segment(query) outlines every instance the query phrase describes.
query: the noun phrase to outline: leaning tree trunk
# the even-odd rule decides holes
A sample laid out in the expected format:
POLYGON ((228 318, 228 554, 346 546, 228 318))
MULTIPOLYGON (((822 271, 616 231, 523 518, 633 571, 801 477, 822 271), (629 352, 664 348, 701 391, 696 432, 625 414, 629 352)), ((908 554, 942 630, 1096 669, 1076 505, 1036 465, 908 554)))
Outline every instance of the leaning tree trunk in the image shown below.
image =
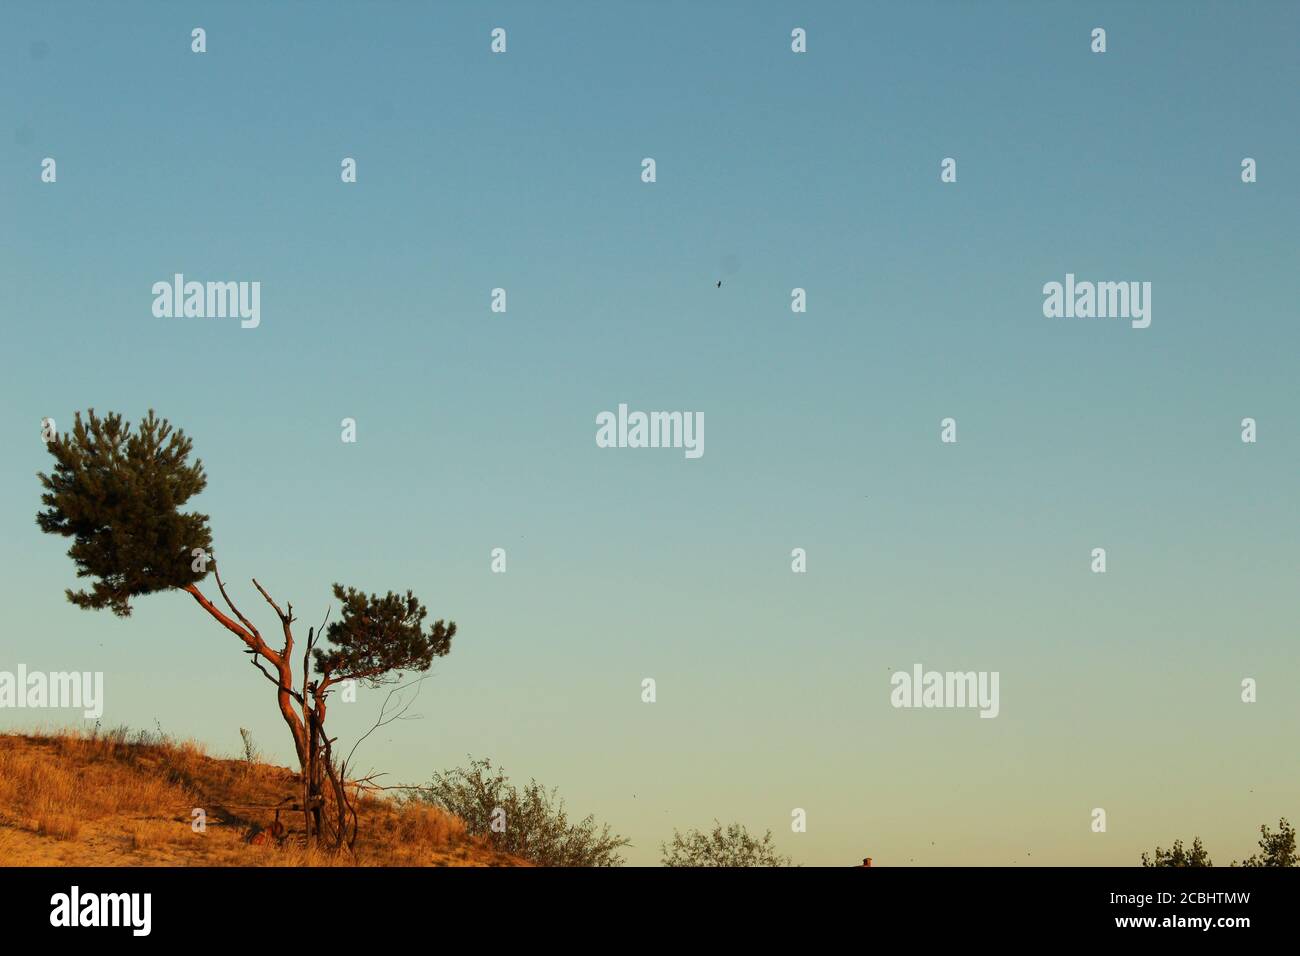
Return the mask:
POLYGON ((254 578, 253 584, 279 617, 284 635, 284 647, 277 652, 268 645, 256 627, 236 608, 226 591, 213 561, 212 570, 222 597, 237 620, 230 618, 203 595, 194 583, 184 588, 206 612, 242 640, 254 665, 277 689, 278 706, 293 739, 301 773, 305 841, 309 846, 314 836, 318 844, 328 835, 334 848, 354 847, 359 822, 356 808, 347 795, 346 783, 347 761, 335 764, 330 739, 325 730, 326 699, 329 687, 341 678, 326 673, 318 684, 309 680, 312 650, 322 632, 311 628, 303 656, 303 682, 300 690, 294 687, 291 658, 294 647, 292 604, 284 612, 254 578), (334 800, 335 820, 328 820, 326 813, 326 783, 334 800), (263 661, 270 665, 274 675, 263 666, 263 661))
POLYGON ((321 832, 321 804, 323 796, 323 773, 320 759, 323 707, 316 714, 308 703, 309 696, 306 675, 315 634, 311 634, 304 658, 304 692, 294 689, 291 658, 294 642, 291 626, 294 620, 291 604, 286 614, 254 579, 253 583, 281 619, 285 643, 280 651, 272 650, 258 630, 234 605, 225 590, 214 563, 213 570, 221 594, 238 621, 229 617, 210 601, 192 584, 184 588, 206 612, 242 640, 253 663, 266 678, 277 686, 277 700, 280 712, 292 737, 303 783, 303 802, 306 830, 305 837, 309 843, 314 832, 319 840, 321 832), (262 665, 262 660, 271 666, 275 676, 262 665), (295 707, 295 701, 301 707, 301 714, 295 707))

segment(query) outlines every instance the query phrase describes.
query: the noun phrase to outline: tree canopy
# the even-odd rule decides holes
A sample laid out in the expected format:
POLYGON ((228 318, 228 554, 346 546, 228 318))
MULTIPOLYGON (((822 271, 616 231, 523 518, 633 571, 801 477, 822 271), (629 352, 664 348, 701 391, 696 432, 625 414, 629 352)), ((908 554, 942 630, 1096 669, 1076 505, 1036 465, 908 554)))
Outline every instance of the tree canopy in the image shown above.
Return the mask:
POLYGON ((313 648, 313 656, 317 673, 330 682, 353 679, 375 684, 393 679, 398 671, 427 671, 434 657, 447 656, 457 625, 438 619, 425 632, 423 624, 428 612, 411 591, 399 596, 391 591, 382 597, 334 583, 333 596, 342 604, 341 619, 330 624, 325 633, 329 648, 313 648))
POLYGON ((1267 825, 1260 825, 1261 837, 1259 841, 1260 852, 1248 857, 1240 863, 1244 867, 1294 867, 1298 865, 1296 849, 1296 831, 1286 818, 1280 818, 1277 833, 1270 832, 1267 825))
POLYGON ((1147 853, 1142 853, 1142 866, 1147 867, 1212 867, 1213 865, 1198 835, 1194 840, 1190 850, 1185 850, 1182 840, 1175 840, 1171 848, 1166 850, 1157 846, 1153 857, 1148 857, 1147 853))
POLYGON ((37 475, 45 491, 40 500, 47 507, 37 515, 37 524, 45 532, 74 539, 68 553, 76 565, 78 577, 95 579, 90 590, 67 591, 68 600, 84 609, 110 609, 119 616, 130 616, 133 597, 193 584, 204 578, 204 570, 196 570, 192 552, 210 553, 212 538, 207 515, 179 509, 207 485, 201 461, 188 462, 193 443, 151 410, 136 431, 116 412, 101 418, 90 408, 84 420, 78 411, 73 430, 53 438, 47 445, 56 462, 53 473, 37 475))
MULTIPOLYGON (((1231 866, 1254 867, 1294 867, 1298 865, 1296 849, 1296 831, 1286 818, 1281 818, 1277 832, 1272 832, 1267 825, 1260 825, 1259 852, 1239 862, 1233 862, 1231 866)), ((1212 862, 1199 837, 1195 837, 1190 850, 1185 849, 1181 840, 1176 840, 1168 851, 1157 846, 1153 857, 1142 853, 1142 866, 1147 867, 1213 867, 1212 862)))

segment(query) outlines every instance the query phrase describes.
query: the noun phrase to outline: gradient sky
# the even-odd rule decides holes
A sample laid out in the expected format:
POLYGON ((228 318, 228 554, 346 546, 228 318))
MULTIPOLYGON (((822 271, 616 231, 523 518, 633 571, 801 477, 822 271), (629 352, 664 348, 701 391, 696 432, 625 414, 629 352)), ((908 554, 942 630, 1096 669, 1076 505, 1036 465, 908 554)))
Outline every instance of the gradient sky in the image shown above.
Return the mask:
MULTIPOLYGON (((406 721, 367 741, 360 762, 413 784, 472 755, 493 757, 520 783, 533 776, 633 840, 630 863, 654 863, 673 829, 739 820, 803 864, 1133 864, 1143 850, 1200 834, 1218 864, 1252 853, 1259 824, 1300 816, 1297 542, 1300 538, 1296 279, 1300 254, 1300 8, 1294 4, 422 3, 6 3, 0 11, 0 448, 0 669, 104 670, 107 724, 164 730, 233 754, 247 726, 275 761, 293 757, 269 689, 230 636, 179 592, 140 599, 129 621, 73 608, 67 542, 38 533, 42 418, 68 426, 78 408, 167 415, 193 438, 210 484, 191 506, 209 514, 225 579, 266 634, 276 622, 247 581, 254 575, 308 625, 324 616, 334 580, 375 591, 411 588, 461 630, 406 721), (891 708, 890 671, 926 668, 1001 672, 1001 716, 891 708), (595 415, 618 405, 705 413, 705 455, 596 448, 595 415), (1153 324, 1043 318, 1041 286, 1065 276, 1152 282, 1153 324), (197 280, 261 280, 262 322, 153 318, 151 285, 178 272, 197 280), (489 54, 489 30, 508 29, 509 53, 489 54), (958 444, 939 443, 939 420, 957 418, 958 444), (1108 574, 1089 573, 1090 549, 1108 549, 1108 574), (939 183, 940 159, 958 159, 958 183, 939 183), (491 548, 508 549, 508 573, 489 573, 491 548), (791 548, 808 549, 808 574, 790 573, 791 548), (1242 677, 1259 680, 1258 703, 1239 702, 1242 677), (494 286, 508 289, 508 314, 488 311, 494 286), (1108 53, 1089 52, 1092 27, 1108 29, 1108 53), (356 157, 359 183, 340 183, 342 157, 356 157), (789 51, 794 26, 808 29, 808 54, 789 51), (1239 441, 1244 416, 1259 421, 1258 444, 1239 441), (208 53, 190 53, 192 27, 207 29, 208 53), (39 182, 43 157, 58 160, 58 183, 39 182), (808 313, 789 311, 794 286, 808 289, 808 313), (1090 832, 1091 808, 1107 809, 1108 833, 1090 832), (1240 183, 1244 156, 1258 160, 1259 182, 1240 183), (344 416, 358 420, 358 443, 339 441, 344 416), (644 156, 657 159, 658 183, 639 181, 644 156), (794 807, 808 811, 808 833, 789 832, 794 807), (656 678, 658 702, 640 702, 642 678, 656 678)), ((370 725, 384 692, 364 692, 329 718, 344 742, 370 725)), ((0 730, 34 725, 32 711, 0 711, 0 730)), ((78 714, 52 710, 40 722, 75 724, 78 714)))

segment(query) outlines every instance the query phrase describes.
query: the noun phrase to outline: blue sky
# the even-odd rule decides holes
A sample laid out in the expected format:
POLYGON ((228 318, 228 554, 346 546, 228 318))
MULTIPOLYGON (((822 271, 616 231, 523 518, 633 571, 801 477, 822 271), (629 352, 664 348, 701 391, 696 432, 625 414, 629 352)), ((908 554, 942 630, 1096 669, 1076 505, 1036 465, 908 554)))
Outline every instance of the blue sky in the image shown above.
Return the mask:
MULTIPOLYGON (((378 591, 410 588, 462 630, 420 695, 421 720, 394 725, 362 759, 412 783, 473 753, 546 783, 634 840, 630 861, 651 864, 673 829, 738 819, 805 864, 1089 863, 1134 864, 1141 850, 1199 833, 1220 862, 1249 853, 1259 823, 1299 812, 1292 750, 1300 719, 1296 642, 1297 434, 1298 9, 1293 4, 397 3, 392 4, 8 4, 0 15, 0 278, 5 294, 0 385, 0 594, 7 611, 0 666, 105 671, 109 723, 154 726, 233 752, 243 725, 283 762, 293 754, 267 689, 228 636, 179 593, 142 599, 128 622, 77 610, 62 597, 75 578, 63 544, 36 530, 41 419, 91 407, 139 417, 151 406, 191 434, 210 479, 194 506, 211 515, 216 550, 247 614, 255 606, 252 575, 310 623, 325 614, 333 580, 378 591), (1001 716, 890 708, 889 674, 913 666, 1001 672, 1001 716), (704 412, 706 454, 595 447, 595 414, 618 406, 704 412), (1042 316, 1043 283, 1078 278, 1153 283, 1152 327, 1042 316), (151 284, 173 276, 262 282, 262 323, 153 317, 151 284), (508 30, 508 53, 489 53, 490 29, 508 30), (940 444, 939 420, 957 419, 958 443, 940 444), (1260 681, 1258 704, 1237 699, 1246 676, 1260 681), (790 573, 791 548, 808 550, 808 574, 790 573), (493 547, 507 548, 508 573, 489 572, 493 547), (808 30, 808 53, 790 52, 791 28, 808 30), (488 310, 493 287, 508 290, 507 314, 488 310), (807 289, 808 313, 790 312, 791 288, 807 289), (939 183, 939 160, 952 156, 959 181, 939 183), (1096 546, 1108 548, 1105 576, 1087 568, 1096 546), (1259 421, 1258 444, 1239 440, 1245 416, 1259 421), (808 833, 789 832, 794 807, 808 810, 808 833), (340 182, 342 158, 357 159, 358 183, 340 182), (1108 833, 1088 829, 1096 806, 1108 809, 1108 833), (208 53, 190 52, 193 27, 206 28, 208 53), (342 418, 357 419, 358 442, 340 442, 342 418), (1245 156, 1258 160, 1258 183, 1239 180, 1245 156), (45 156, 57 159, 58 183, 39 181, 45 156), (658 702, 640 702, 642 678, 656 678, 658 702), (1107 53, 1088 49, 1095 26, 1107 29, 1107 53), (656 158, 658 182, 640 182, 645 156, 656 158)), ((331 714, 344 740, 369 726, 380 692, 331 714)), ((29 725, 30 714, 0 711, 0 728, 29 725)))

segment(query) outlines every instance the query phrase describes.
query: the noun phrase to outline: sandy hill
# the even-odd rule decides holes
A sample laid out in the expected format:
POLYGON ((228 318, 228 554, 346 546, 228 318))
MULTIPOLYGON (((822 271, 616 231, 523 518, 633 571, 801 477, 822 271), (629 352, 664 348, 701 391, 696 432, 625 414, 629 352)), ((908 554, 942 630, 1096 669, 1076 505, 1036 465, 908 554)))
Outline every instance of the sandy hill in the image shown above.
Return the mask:
MULTIPOLYGON (((200 744, 118 731, 107 734, 66 732, 30 735, 0 734, 0 865, 35 866, 296 866, 300 865, 421 866, 528 865, 493 849, 484 839, 468 836, 462 820, 424 806, 399 806, 395 801, 365 797, 358 807, 360 825, 355 858, 292 845, 249 844, 249 834, 270 824, 274 811, 262 808, 299 793, 298 774, 283 767, 207 756, 200 744), (193 808, 204 808, 207 831, 197 834, 191 827, 193 808)), ((282 814, 291 830, 301 830, 299 814, 282 814)))

